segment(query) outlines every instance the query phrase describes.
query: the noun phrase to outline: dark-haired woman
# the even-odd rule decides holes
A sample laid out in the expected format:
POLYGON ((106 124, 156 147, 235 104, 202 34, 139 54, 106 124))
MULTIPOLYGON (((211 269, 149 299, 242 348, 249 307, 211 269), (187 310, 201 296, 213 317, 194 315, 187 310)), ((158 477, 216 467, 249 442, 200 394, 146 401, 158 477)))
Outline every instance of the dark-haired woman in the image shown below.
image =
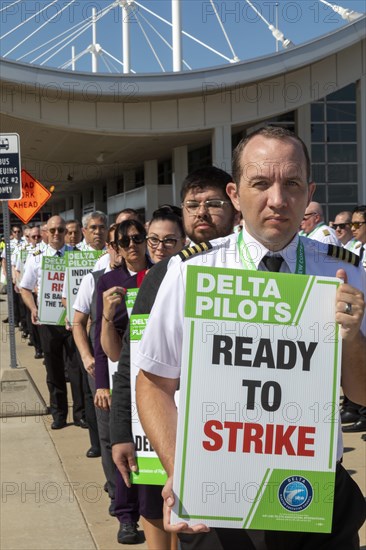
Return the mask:
MULTIPOLYGON (((185 236, 181 217, 169 206, 164 206, 155 211, 148 225, 147 242, 149 255, 152 261, 156 263, 179 252, 185 244, 185 236)), ((143 522, 144 530, 148 548, 163 550, 169 550, 176 547, 176 538, 167 533, 163 529, 161 487, 139 485, 139 507, 143 522)), ((122 347, 120 339, 116 337, 110 324, 105 318, 102 327, 102 335, 101 342, 104 350, 110 359, 114 361, 118 361, 122 347)), ((122 290, 115 287, 104 292, 103 299, 104 304, 103 315, 109 320, 113 313, 115 305, 120 300, 115 293, 122 290)), ((130 491, 135 489, 131 487, 130 491)))
MULTIPOLYGON (((119 224, 116 229, 113 245, 114 249, 122 258, 121 267, 101 276, 97 286, 97 300, 95 334, 95 377, 96 391, 94 403, 96 407, 105 411, 109 410, 111 401, 108 362, 108 357, 101 345, 101 335, 102 331, 109 335, 109 340, 115 348, 121 350, 121 340, 128 323, 128 314, 124 296, 126 289, 137 288, 141 283, 146 272, 152 264, 146 253, 146 231, 141 223, 133 219, 129 219, 119 224), (107 313, 103 312, 103 292, 110 290, 112 297, 107 313)), ((140 542, 136 528, 139 515, 137 503, 138 499, 137 488, 127 489, 118 471, 116 469, 116 490, 114 506, 114 515, 118 518, 120 525, 118 536, 118 542, 128 544, 140 542)))

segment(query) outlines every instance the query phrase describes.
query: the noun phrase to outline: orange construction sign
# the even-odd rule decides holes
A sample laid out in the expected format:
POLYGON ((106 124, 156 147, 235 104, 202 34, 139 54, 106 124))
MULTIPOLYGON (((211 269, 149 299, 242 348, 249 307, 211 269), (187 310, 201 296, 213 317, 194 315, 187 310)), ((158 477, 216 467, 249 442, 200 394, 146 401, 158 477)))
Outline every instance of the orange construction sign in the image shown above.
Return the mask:
POLYGON ((48 200, 51 196, 51 192, 47 189, 35 178, 25 170, 21 169, 22 191, 22 195, 20 199, 16 200, 9 200, 8 203, 9 209, 26 225, 48 200))

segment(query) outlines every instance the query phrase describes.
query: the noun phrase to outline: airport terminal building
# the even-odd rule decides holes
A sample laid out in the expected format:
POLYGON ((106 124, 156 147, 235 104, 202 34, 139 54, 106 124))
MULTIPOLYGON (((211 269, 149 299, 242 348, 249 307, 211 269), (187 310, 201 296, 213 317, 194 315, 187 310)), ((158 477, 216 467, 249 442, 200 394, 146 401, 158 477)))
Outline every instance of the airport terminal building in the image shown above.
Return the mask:
POLYGON ((311 153, 313 178, 317 185, 315 199, 324 205, 327 220, 332 220, 337 212, 366 203, 366 16, 336 31, 300 46, 254 60, 197 71, 144 75, 95 74, 46 69, 26 64, 1 60, 1 129, 3 133, 17 132, 20 136, 22 166, 47 187, 56 187, 46 211, 61 214, 68 219, 77 218, 94 209, 106 211, 112 220, 121 209, 131 207, 141 212, 147 219, 161 203, 180 204, 180 183, 191 170, 211 163, 230 172, 232 149, 250 131, 266 123, 285 126, 295 131, 307 144, 311 153))

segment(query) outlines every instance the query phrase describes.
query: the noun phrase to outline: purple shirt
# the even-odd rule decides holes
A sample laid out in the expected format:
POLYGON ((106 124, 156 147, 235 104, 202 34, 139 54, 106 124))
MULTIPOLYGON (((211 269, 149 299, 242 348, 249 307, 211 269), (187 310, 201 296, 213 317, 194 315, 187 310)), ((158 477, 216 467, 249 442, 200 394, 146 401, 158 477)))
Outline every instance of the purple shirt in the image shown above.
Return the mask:
MULTIPOLYGON (((104 352, 101 345, 101 332, 103 308, 103 292, 115 286, 121 286, 125 288, 137 288, 137 274, 131 276, 126 267, 120 267, 101 276, 98 281, 97 288, 97 300, 95 328, 94 347, 95 369, 95 381, 96 389, 103 388, 108 390, 109 386, 108 357, 104 352)), ((124 299, 117 309, 113 321, 115 328, 122 337, 129 320, 124 299)), ((147 258, 147 268, 151 267, 151 263, 147 258)))

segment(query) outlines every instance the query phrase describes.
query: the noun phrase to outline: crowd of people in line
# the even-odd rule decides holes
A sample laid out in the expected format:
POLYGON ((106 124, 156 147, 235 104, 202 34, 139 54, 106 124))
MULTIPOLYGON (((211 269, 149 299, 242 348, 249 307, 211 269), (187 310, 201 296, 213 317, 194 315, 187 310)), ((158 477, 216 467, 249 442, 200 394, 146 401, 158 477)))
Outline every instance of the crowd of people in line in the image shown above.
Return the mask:
MULTIPOLYGON (((299 138, 285 129, 266 127, 243 140, 234 151, 232 175, 213 166, 198 169, 187 176, 181 186, 181 208, 162 204, 145 224, 136 211, 128 208, 119 213, 110 226, 104 212, 96 211, 84 215, 81 222, 56 215, 40 226, 12 225, 10 239, 15 324, 35 351, 35 358, 44 360, 54 430, 66 428, 68 418, 67 383, 71 386, 73 424, 89 431, 90 447, 85 454, 89 458, 101 458, 110 502, 109 513, 119 520, 117 541, 124 544, 139 543, 137 527, 141 520, 149 549, 165 550, 180 548, 214 549, 255 548, 249 531, 232 529, 208 529, 204 526, 171 525, 169 519, 174 497, 171 484, 174 468, 174 444, 176 420, 175 392, 178 386, 181 355, 181 290, 178 275, 189 262, 199 263, 203 253, 209 265, 217 265, 219 255, 202 244, 210 242, 216 249, 235 247, 238 235, 243 235, 244 243, 255 242, 262 254, 255 261, 254 269, 267 271, 267 257, 280 256, 279 272, 295 273, 283 252, 289 244, 299 240, 304 243, 307 273, 333 275, 344 269, 348 276, 337 299, 337 320, 344 329, 342 384, 345 395, 341 410, 343 432, 366 432, 366 417, 364 377, 366 351, 364 307, 366 256, 366 206, 360 205, 349 211, 340 211, 333 221, 326 225, 321 205, 311 200, 316 187, 310 177, 310 162, 306 148, 299 138), (76 251, 99 251, 94 267, 81 279, 72 308, 62 325, 39 323, 40 289, 42 258, 71 254, 76 251), (139 288, 132 313, 148 315, 153 308, 135 363, 141 369, 137 381, 137 403, 143 428, 167 471, 168 480, 163 490, 159 485, 131 485, 131 472, 136 472, 135 446, 131 425, 131 371, 128 290, 139 288), (318 243, 318 261, 314 262, 307 244, 310 240, 318 243), (255 162, 256 170, 243 170, 255 162)), ((332 534, 296 533, 268 531, 265 538, 268 549, 359 549, 357 532, 365 517, 364 499, 346 472, 337 467, 337 478, 343 477, 336 489, 332 534)), ((62 303, 66 307, 70 287, 65 280, 62 291, 62 303)), ((220 267, 243 268, 223 259, 220 267)), ((5 273, 5 252, 3 248, 1 270, 5 273)))

